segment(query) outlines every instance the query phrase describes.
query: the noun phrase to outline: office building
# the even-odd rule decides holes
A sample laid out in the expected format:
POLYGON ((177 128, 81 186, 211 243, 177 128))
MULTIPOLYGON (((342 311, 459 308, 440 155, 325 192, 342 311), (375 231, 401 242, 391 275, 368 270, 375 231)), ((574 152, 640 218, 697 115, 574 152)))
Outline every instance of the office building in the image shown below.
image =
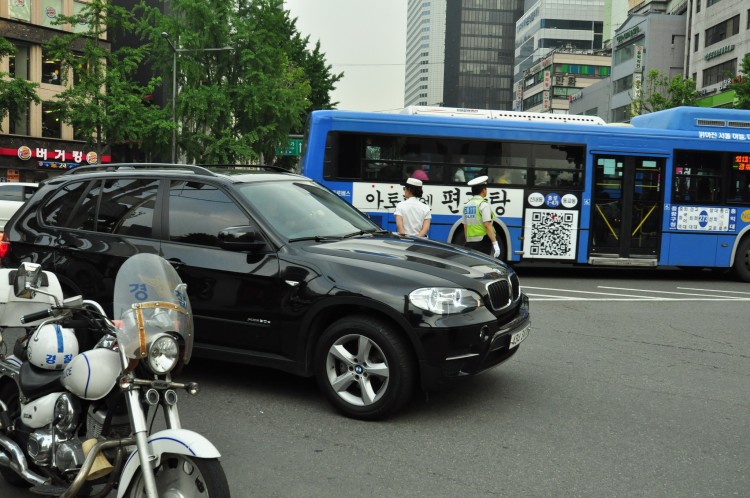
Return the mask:
POLYGON ((38 181, 81 164, 91 164, 110 161, 110 156, 99 157, 95 151, 85 145, 85 141, 76 139, 75 130, 63 123, 52 109, 49 103, 63 88, 60 62, 53 60, 44 52, 43 44, 62 31, 76 31, 88 29, 85 25, 54 25, 53 22, 59 13, 70 16, 78 14, 86 4, 75 0, 21 0, 0 3, 0 32, 16 49, 14 55, 0 59, 0 71, 8 74, 10 78, 20 78, 39 84, 37 92, 42 101, 41 105, 32 105, 20 115, 20 120, 14 122, 6 115, 0 121, 0 181, 38 181))
POLYGON ((512 85, 515 24, 523 12, 523 0, 408 0, 406 67, 405 74, 405 105, 442 105, 450 107, 462 107, 506 110, 511 108, 513 99, 512 85))
POLYGON ((691 0, 688 16, 688 35, 689 41, 685 61, 687 75, 696 81, 696 87, 703 97, 700 101, 700 105, 708 107, 732 107, 735 93, 728 88, 734 76, 740 72, 742 58, 750 52, 750 3, 746 0, 691 0))

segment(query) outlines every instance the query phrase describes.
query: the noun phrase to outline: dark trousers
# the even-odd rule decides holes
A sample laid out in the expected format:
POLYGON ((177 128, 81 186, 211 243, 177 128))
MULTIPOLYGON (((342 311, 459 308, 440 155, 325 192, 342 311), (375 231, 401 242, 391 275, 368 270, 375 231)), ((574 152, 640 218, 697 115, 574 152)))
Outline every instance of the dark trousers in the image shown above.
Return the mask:
POLYGON ((481 252, 489 255, 493 252, 492 248, 492 244, 488 236, 486 234, 481 241, 475 242, 466 242, 465 245, 467 247, 481 252))

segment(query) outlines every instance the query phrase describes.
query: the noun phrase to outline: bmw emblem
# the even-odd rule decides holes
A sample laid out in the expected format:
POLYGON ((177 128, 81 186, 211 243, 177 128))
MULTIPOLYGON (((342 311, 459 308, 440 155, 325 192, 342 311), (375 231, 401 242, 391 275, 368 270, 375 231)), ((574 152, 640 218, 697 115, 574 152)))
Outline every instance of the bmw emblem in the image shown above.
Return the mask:
POLYGON ((361 365, 357 364, 354 369, 355 373, 359 375, 360 375, 363 373, 364 369, 361 365))

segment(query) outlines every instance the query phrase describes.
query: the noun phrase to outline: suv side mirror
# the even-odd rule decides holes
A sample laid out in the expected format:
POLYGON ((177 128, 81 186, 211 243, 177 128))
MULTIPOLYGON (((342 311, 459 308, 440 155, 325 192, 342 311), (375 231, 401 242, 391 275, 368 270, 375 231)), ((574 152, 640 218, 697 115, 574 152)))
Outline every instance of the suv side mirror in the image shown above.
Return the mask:
POLYGON ((42 266, 35 263, 23 262, 15 273, 14 286, 14 293, 16 297, 24 299, 33 299, 35 295, 35 291, 40 285, 42 278, 42 266))
POLYGON ((220 247, 229 250, 237 251, 250 250, 256 250, 266 245, 265 241, 257 232, 257 228, 252 226, 238 226, 234 227, 229 227, 219 232, 218 239, 220 247))

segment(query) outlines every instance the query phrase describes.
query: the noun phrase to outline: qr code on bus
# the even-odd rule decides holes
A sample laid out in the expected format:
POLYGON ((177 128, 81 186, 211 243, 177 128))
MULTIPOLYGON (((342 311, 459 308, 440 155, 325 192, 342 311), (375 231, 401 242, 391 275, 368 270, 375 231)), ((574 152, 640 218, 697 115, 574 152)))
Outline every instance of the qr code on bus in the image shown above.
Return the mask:
POLYGON ((526 233, 524 239, 524 257, 533 258, 575 259, 577 229, 578 221, 578 211, 529 209, 526 212, 526 229, 531 233, 526 233))

